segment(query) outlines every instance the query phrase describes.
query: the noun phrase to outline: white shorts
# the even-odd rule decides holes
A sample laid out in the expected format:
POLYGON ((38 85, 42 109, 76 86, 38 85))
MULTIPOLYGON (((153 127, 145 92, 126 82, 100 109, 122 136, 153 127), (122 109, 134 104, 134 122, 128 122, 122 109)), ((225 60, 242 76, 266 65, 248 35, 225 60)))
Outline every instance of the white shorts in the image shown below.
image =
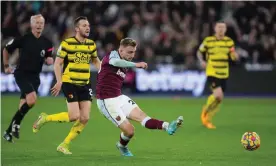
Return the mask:
POLYGON ((119 96, 114 98, 110 98, 101 100, 102 99, 97 99, 97 104, 98 108, 102 114, 114 124, 118 127, 122 122, 128 118, 132 110, 136 107, 138 107, 138 105, 131 99, 128 96, 122 95, 119 96))

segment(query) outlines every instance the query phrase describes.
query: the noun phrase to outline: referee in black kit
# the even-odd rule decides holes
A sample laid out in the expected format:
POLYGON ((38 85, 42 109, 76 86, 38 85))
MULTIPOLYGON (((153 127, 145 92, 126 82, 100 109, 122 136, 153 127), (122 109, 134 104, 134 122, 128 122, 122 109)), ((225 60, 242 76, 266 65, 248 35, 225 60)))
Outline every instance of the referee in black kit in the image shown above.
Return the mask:
POLYGON ((13 53, 18 47, 19 51, 19 57, 16 68, 14 74, 15 80, 17 84, 21 91, 20 101, 18 110, 13 117, 9 126, 2 137, 9 142, 13 142, 13 136, 19 139, 19 131, 21 122, 24 117, 31 108, 35 105, 37 98, 37 94, 38 88, 40 84, 40 79, 39 75, 42 69, 43 63, 49 65, 53 64, 53 60, 52 56, 53 48, 52 42, 47 39, 41 35, 44 28, 45 20, 43 16, 39 14, 30 17, 31 32, 26 34, 21 37, 13 39, 7 43, 3 51, 3 61, 5 73, 10 74, 12 73, 12 69, 9 65, 9 54, 13 53))

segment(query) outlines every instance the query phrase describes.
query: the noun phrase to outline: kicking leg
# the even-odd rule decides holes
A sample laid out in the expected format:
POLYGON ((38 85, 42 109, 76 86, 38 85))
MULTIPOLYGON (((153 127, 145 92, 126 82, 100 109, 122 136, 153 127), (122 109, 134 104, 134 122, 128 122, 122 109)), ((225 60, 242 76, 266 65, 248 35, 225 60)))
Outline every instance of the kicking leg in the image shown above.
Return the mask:
POLYGON ((131 112, 129 113, 128 118, 135 121, 140 122, 143 127, 150 129, 154 129, 163 130, 167 131, 169 135, 171 135, 175 133, 178 128, 182 125, 183 121, 183 117, 181 116, 180 116, 175 120, 170 123, 160 120, 152 118, 148 116, 137 106, 138 107, 133 108, 131 112))

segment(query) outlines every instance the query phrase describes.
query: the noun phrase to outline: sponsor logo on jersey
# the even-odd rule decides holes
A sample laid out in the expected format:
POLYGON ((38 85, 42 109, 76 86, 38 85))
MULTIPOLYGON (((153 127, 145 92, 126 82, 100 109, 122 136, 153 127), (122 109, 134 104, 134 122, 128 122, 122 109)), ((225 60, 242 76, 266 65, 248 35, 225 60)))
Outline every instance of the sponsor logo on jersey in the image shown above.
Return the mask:
POLYGON ((119 69, 116 74, 123 78, 127 77, 126 76, 126 74, 119 69))
POLYGON ((90 58, 89 54, 81 53, 82 52, 77 52, 75 53, 76 59, 75 57, 74 62, 80 64, 78 63, 82 63, 86 64, 90 62, 90 58))

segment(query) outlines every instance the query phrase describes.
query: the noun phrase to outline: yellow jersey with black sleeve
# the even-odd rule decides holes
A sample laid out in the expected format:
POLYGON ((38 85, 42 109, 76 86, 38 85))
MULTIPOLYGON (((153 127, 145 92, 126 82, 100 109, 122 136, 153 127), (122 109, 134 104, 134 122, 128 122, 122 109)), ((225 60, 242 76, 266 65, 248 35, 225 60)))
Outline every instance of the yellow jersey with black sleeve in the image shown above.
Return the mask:
POLYGON ((57 52, 57 56, 64 59, 63 69, 62 82, 72 83, 73 84, 80 85, 84 85, 89 83, 90 79, 90 64, 91 58, 97 58, 96 44, 93 40, 87 39, 82 43, 78 41, 75 37, 71 37, 62 41, 60 46, 57 52))
POLYGON ((205 38, 200 46, 199 51, 206 54, 206 59, 207 63, 206 70, 206 74, 207 76, 211 76, 222 79, 227 79, 229 76, 229 60, 235 60, 235 56, 234 53, 235 51, 234 42, 230 37, 224 36, 223 39, 218 40, 215 36, 209 36, 205 38))

